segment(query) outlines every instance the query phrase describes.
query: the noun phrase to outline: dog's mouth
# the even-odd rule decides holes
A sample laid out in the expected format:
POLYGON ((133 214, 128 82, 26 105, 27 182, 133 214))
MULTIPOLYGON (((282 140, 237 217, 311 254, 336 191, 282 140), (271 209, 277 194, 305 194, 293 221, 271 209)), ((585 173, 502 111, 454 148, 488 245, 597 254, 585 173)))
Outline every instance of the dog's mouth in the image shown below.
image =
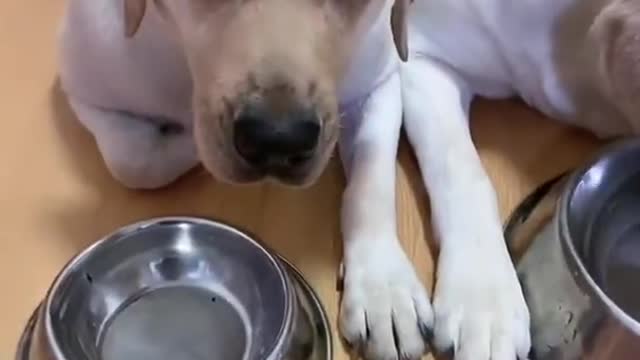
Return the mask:
POLYGON ((301 163, 294 165, 276 165, 260 167, 250 165, 237 154, 233 154, 226 164, 214 164, 203 158, 203 163, 205 167, 215 178, 224 182, 239 185, 243 185, 264 182, 272 182, 294 187, 305 187, 314 183, 326 167, 325 157, 328 159, 330 156, 322 156, 322 154, 317 154, 301 163))

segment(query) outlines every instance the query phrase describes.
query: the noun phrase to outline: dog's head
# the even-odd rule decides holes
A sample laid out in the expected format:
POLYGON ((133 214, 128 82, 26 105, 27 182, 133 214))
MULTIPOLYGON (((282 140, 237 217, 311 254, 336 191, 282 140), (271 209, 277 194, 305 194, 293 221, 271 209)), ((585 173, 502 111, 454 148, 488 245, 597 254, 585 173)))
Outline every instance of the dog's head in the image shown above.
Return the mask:
POLYGON ((408 0, 124 0, 126 35, 133 37, 151 3, 174 28, 185 54, 194 82, 195 135, 202 162, 209 171, 222 180, 238 183, 257 181, 269 177, 291 185, 305 185, 314 181, 323 170, 333 151, 338 138, 339 124, 337 93, 340 79, 344 76, 359 36, 393 4, 390 24, 401 58, 406 58, 405 14, 408 0))

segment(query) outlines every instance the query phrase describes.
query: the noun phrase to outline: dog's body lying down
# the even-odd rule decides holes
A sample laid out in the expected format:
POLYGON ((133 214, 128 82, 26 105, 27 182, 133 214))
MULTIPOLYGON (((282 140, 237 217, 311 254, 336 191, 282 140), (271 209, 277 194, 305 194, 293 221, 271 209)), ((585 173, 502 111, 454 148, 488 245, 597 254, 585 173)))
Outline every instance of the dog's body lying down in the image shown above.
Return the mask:
POLYGON ((131 188, 154 188, 169 184, 200 162, 219 179, 235 182, 256 181, 268 176, 289 184, 309 184, 321 172, 338 138, 348 180, 342 211, 344 243, 345 289, 340 317, 341 331, 348 341, 361 347, 368 359, 416 358, 426 350, 425 342, 433 326, 435 345, 442 350, 453 347, 456 359, 494 360, 526 358, 530 345, 528 311, 502 236, 495 193, 475 150, 468 129, 468 108, 474 95, 496 98, 518 96, 548 115, 588 129, 602 136, 634 134, 640 129, 640 120, 636 118, 640 46, 640 9, 634 0, 561 0, 512 2, 505 0, 415 0, 406 12, 406 1, 397 0, 392 17, 393 0, 254 1, 145 0, 70 0, 61 36, 61 80, 79 120, 91 131, 113 176, 131 188), (395 156, 403 115, 405 127, 418 159, 431 200, 434 227, 441 246, 433 308, 396 236, 394 183, 395 156), (396 48, 404 55, 403 40, 409 38, 407 62, 401 63, 396 48), (408 32, 402 31, 406 14, 408 32))

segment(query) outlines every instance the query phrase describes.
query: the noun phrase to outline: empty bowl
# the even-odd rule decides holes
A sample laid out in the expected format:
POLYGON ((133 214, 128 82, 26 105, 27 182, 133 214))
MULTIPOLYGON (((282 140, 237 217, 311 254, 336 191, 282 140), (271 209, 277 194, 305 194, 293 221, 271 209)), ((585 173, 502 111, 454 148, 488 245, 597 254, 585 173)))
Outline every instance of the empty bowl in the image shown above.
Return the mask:
POLYGON ((547 183, 531 195, 515 210, 506 227, 505 238, 510 243, 530 244, 517 266, 523 289, 531 314, 533 350, 537 360, 631 360, 640 359, 640 140, 627 140, 610 145, 580 169, 547 183))

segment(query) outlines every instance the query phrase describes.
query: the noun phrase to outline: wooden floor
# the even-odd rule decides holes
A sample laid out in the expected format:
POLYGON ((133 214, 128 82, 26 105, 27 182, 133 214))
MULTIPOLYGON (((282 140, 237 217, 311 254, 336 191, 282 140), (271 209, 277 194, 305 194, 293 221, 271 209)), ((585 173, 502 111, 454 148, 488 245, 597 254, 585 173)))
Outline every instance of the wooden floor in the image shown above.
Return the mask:
MULTIPOLYGON (((338 215, 344 180, 339 164, 335 160, 315 187, 304 191, 267 186, 236 188, 219 184, 199 169, 166 190, 153 192, 134 192, 123 189, 109 177, 90 136, 74 122, 73 116, 56 88, 55 31, 62 7, 63 0, 0 0, 0 125, 0 300, 0 358, 8 359, 12 356, 17 339, 30 313, 44 294, 54 276, 71 256, 101 236, 129 222, 160 215, 199 215, 222 220, 252 231, 299 267, 321 296, 332 322, 336 323, 338 304, 336 280, 341 251, 338 215)), ((580 132, 558 126, 519 104, 510 102, 479 102, 473 107, 473 133, 483 160, 498 190, 503 217, 529 191, 544 180, 581 162, 597 147, 597 143, 580 132)), ((408 147, 402 143, 398 168, 398 194, 400 237, 426 284, 431 287, 433 280, 433 258, 429 220, 428 200, 408 147)), ((338 342, 337 360, 348 358, 338 342)))

